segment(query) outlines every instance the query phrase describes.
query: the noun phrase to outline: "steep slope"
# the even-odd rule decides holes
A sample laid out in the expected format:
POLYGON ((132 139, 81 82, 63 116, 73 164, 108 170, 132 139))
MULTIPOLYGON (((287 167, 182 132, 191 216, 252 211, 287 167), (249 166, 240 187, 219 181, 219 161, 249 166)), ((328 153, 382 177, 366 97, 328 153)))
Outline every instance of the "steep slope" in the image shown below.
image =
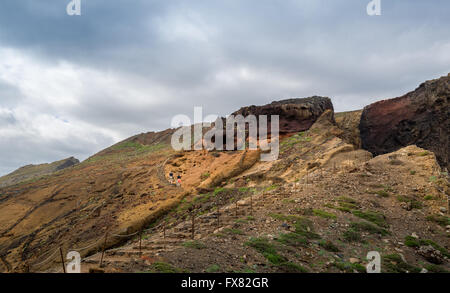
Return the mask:
MULTIPOLYGON (((342 132, 335 124, 331 111, 326 111, 309 130, 283 139, 282 154, 277 162, 256 162, 250 169, 210 190, 204 190, 201 194, 187 196, 179 206, 158 221, 154 227, 143 232, 142 241, 135 239, 121 247, 107 251, 104 260, 106 272, 348 272, 364 272, 367 252, 376 250, 382 255, 382 272, 441 272, 450 269, 450 218, 445 214, 449 192, 448 174, 441 173, 434 154, 412 145, 392 153, 373 158, 369 152, 356 149, 336 136, 342 132)), ((84 260, 82 265, 83 271, 98 267, 102 254, 98 253, 84 260)), ((190 165, 186 160, 176 162, 181 167, 190 165)), ((60 271, 59 266, 55 266, 50 272, 60 271)), ((228 156, 224 151, 219 156, 228 156)))
POLYGON ((20 168, 11 173, 4 176, 0 178, 0 188, 9 186, 17 184, 24 181, 36 179, 43 176, 49 175, 56 172, 79 164, 79 160, 73 157, 65 159, 51 163, 35 165, 28 165, 20 168))

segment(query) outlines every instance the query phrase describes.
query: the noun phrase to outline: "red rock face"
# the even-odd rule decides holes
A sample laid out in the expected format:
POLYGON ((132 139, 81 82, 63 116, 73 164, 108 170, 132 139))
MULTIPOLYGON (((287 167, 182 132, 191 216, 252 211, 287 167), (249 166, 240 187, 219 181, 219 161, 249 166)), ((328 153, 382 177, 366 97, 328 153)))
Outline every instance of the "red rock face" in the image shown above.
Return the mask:
POLYGON ((324 112, 328 109, 333 110, 333 106, 331 100, 326 97, 321 97, 316 96, 308 98, 300 98, 277 101, 263 106, 253 106, 245 107, 233 113, 233 115, 242 115, 245 117, 252 114, 256 116, 263 115, 268 115, 268 121, 270 121, 270 115, 279 115, 280 127, 280 134, 294 133, 308 130, 320 116, 324 112))
POLYGON ((360 128, 362 147, 376 155, 391 152, 408 145, 416 145, 434 152, 441 166, 449 168, 449 161, 448 156, 449 152, 450 106, 450 75, 439 79, 428 81, 420 85, 416 90, 401 97, 388 100, 379 101, 364 108, 361 118, 360 128))

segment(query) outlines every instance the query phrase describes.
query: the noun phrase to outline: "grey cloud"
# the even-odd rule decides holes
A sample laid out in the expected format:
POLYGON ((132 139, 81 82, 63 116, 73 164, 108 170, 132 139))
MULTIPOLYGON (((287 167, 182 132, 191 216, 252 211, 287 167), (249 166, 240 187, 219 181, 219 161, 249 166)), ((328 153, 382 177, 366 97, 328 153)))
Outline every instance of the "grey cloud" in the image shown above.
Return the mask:
MULTIPOLYGON (((70 0, 3 0, 0 6, 0 46, 16 49, 49 67, 65 62, 109 76, 125 77, 118 89, 139 89, 148 100, 156 99, 159 90, 163 93, 156 103, 143 107, 137 96, 122 96, 119 92, 107 91, 94 82, 86 82, 75 105, 62 105, 49 102, 37 107, 41 112, 69 121, 68 125, 85 123, 85 134, 91 133, 89 128, 110 130, 116 137, 100 134, 97 142, 84 141, 77 148, 71 148, 61 141, 30 139, 24 131, 22 138, 8 141, 10 148, 0 140, 0 164, 17 167, 34 160, 54 160, 73 155, 84 157, 99 150, 115 140, 150 130, 160 130, 170 127, 170 118, 176 114, 192 115, 193 106, 204 106, 204 115, 214 113, 225 115, 245 105, 267 103, 277 99, 299 96, 323 95, 331 97, 337 111, 358 109, 379 99, 397 96, 412 90, 423 81, 448 74, 450 66, 450 48, 449 17, 450 3, 445 0, 428 1, 382 0, 382 17, 368 17, 364 11, 369 0, 332 1, 320 0, 288 0, 282 1, 262 0, 132 1, 82 0, 82 17, 70 17, 65 14, 65 7, 70 0), (17 158, 13 163, 8 152, 13 152, 17 158), (239 74, 239 70, 248 70, 248 76, 239 74), (25 143, 33 145, 30 149, 19 146, 25 143)), ((23 97, 24 93, 13 85, 2 81, 0 67, 0 109, 39 104, 33 97, 23 97)), ((72 140, 80 139, 72 134, 72 140)))

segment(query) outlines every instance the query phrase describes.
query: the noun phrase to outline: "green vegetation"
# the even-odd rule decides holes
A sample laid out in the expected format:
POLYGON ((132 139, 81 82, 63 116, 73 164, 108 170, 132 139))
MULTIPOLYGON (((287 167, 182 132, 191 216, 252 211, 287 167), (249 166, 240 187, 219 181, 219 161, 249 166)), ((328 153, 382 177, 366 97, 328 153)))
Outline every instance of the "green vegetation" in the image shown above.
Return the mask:
POLYGON ((217 187, 214 191, 214 196, 216 196, 222 193, 226 192, 226 188, 221 187, 217 187))
POLYGON ((194 198, 194 202, 199 203, 203 203, 207 202, 211 199, 212 195, 211 193, 206 193, 208 194, 201 194, 194 198))
POLYGON ((396 254, 392 254, 388 255, 382 256, 382 272, 385 273, 420 273, 421 269, 418 267, 413 266, 409 264, 404 261, 403 260, 400 255, 396 254))
POLYGON ((266 187, 265 189, 266 193, 268 191, 274 190, 278 188, 278 185, 273 184, 273 185, 266 187))
POLYGON ((415 170, 411 170, 410 173, 410 175, 415 175, 416 173, 416 171, 415 170))
POLYGON ((427 195, 424 197, 425 198, 423 199, 428 201, 429 200, 433 200, 434 199, 433 195, 427 195))
POLYGON ((152 264, 150 269, 146 272, 151 273, 184 273, 187 272, 177 268, 176 268, 171 265, 167 263, 161 262, 156 262, 152 264))
POLYGON ((251 221, 253 221, 256 219, 252 216, 248 216, 245 218, 243 218, 235 220, 235 223, 247 223, 251 221))
POLYGON ((331 213, 329 213, 325 211, 317 209, 313 209, 313 211, 314 215, 329 219, 336 219, 336 215, 331 213))
POLYGON ((430 153, 427 151, 425 151, 418 154, 420 156, 426 156, 430 153))
POLYGON ((279 267, 283 270, 287 272, 307 272, 307 270, 301 266, 292 262, 288 262, 286 258, 277 252, 277 247, 269 242, 269 240, 265 238, 252 238, 244 244, 255 249, 260 253, 272 264, 279 267))
POLYGON ((410 203, 412 208, 415 209, 421 209, 422 207, 422 203, 419 201, 415 199, 407 197, 402 195, 398 195, 397 198, 398 201, 403 202, 410 203))
POLYGON ((412 247, 417 248, 421 246, 425 246, 430 245, 437 250, 439 250, 442 254, 442 255, 446 256, 450 259, 450 253, 443 247, 442 247, 433 241, 432 240, 424 239, 417 239, 411 236, 406 236, 405 239, 405 245, 409 247, 412 247))
POLYGON ((285 245, 291 246, 294 247, 306 247, 310 244, 309 243, 308 239, 304 236, 297 233, 291 232, 293 233, 280 234, 277 240, 279 242, 285 245))
POLYGON ((280 266, 283 271, 287 273, 308 273, 308 270, 302 266, 292 262, 287 262, 280 265, 280 266))
POLYGON ((244 232, 242 230, 238 229, 226 228, 228 229, 224 229, 223 232, 229 234, 240 235, 244 235, 244 232))
POLYGON ((215 273, 219 271, 220 270, 220 266, 216 264, 214 264, 210 266, 206 269, 207 274, 208 273, 215 273))
POLYGON ((311 137, 305 136, 305 132, 300 132, 288 138, 283 140, 280 144, 281 145, 281 149, 284 150, 295 146, 301 143, 305 142, 309 142, 311 141, 311 137))
POLYGON ((381 213, 372 211, 362 211, 354 210, 352 211, 353 215, 354 215, 361 218, 373 223, 381 227, 388 227, 388 225, 386 222, 385 216, 381 213))
POLYGON ((339 197, 338 198, 338 202, 343 202, 352 204, 356 206, 358 206, 358 202, 354 199, 349 197, 341 196, 339 197))
POLYGON ((308 221, 307 219, 300 216, 294 215, 288 215, 276 214, 270 213, 269 216, 277 220, 283 221, 296 223, 297 222, 308 221))
POLYGON ((318 244, 326 250, 332 252, 337 252, 341 251, 339 249, 332 241, 328 240, 320 240, 318 244))
POLYGON ((372 224, 368 222, 352 222, 351 224, 351 228, 356 231, 365 231, 370 233, 373 234, 387 235, 390 233, 385 229, 381 228, 376 225, 372 224))
POLYGON ((287 259, 283 256, 279 255, 275 246, 269 242, 269 240, 265 238, 252 238, 247 242, 244 244, 255 249, 259 252, 271 263, 275 265, 280 265, 287 262, 287 259))
POLYGON ((332 265, 338 269, 345 272, 346 273, 352 273, 356 271, 356 272, 361 273, 366 273, 366 268, 362 265, 358 263, 353 263, 353 264, 349 262, 337 261, 338 262, 334 262, 332 265))
POLYGON ((210 173, 208 172, 204 172, 206 173, 201 174, 201 180, 205 180, 210 177, 210 173))
POLYGON ((157 152, 161 150, 168 149, 168 145, 164 143, 160 143, 149 145, 143 145, 137 142, 129 141, 125 142, 122 142, 115 145, 106 150, 104 154, 95 155, 85 160, 82 164, 92 163, 105 160, 118 162, 135 158, 139 156, 145 155, 151 153, 157 152))
POLYGON ((207 246, 202 243, 198 241, 194 240, 192 241, 187 241, 183 243, 183 246, 189 248, 198 249, 202 249, 207 248, 205 247, 207 246))
POLYGON ((433 264, 428 264, 423 267, 430 272, 435 273, 450 273, 450 271, 447 270, 437 265, 433 264))
POLYGON ((359 232, 352 228, 350 228, 343 233, 343 237, 346 242, 362 242, 362 238, 360 232, 359 232))
POLYGON ((376 194, 382 197, 389 197, 389 193, 385 190, 380 190, 376 192, 376 194))
POLYGON ((324 206, 329 208, 337 210, 348 213, 351 213, 351 209, 347 207, 337 206, 335 206, 331 204, 325 204, 324 206))
POLYGON ((434 214, 434 215, 427 216, 426 219, 429 221, 434 222, 442 226, 445 226, 450 225, 450 217, 444 216, 438 214, 434 214))

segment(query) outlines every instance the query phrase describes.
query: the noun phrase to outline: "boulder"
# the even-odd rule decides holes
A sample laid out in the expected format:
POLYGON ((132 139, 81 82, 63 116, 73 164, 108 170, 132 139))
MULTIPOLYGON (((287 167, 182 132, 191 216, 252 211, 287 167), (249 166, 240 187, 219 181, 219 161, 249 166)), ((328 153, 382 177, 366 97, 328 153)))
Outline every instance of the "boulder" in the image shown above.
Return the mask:
POLYGON ((361 138, 362 147, 375 155, 383 154, 395 151, 407 145, 416 145, 420 147, 434 152, 440 165, 449 169, 449 160, 448 156, 449 150, 450 108, 450 73, 449 75, 423 83, 416 90, 397 98, 376 102, 364 108, 359 126, 361 138))
POLYGON ((430 245, 426 245, 428 246, 420 246, 418 250, 417 249, 417 253, 423 257, 428 261, 434 264, 441 264, 444 262, 444 258, 441 252, 430 245))

